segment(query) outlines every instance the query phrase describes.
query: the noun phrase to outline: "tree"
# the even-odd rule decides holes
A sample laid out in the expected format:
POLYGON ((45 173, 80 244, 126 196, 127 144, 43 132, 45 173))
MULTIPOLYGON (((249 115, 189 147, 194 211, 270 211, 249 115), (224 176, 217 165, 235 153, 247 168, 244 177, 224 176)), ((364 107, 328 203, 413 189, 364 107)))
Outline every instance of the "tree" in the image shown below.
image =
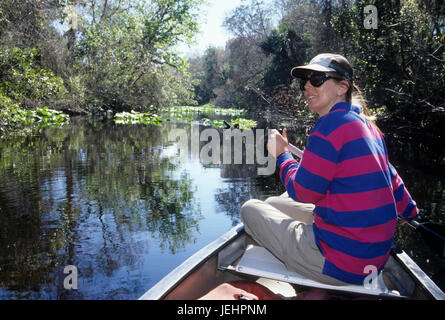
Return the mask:
POLYGON ((20 104, 24 104, 31 108, 30 100, 37 104, 42 104, 52 98, 55 98, 62 94, 66 91, 63 85, 63 81, 60 77, 56 77, 53 73, 42 68, 40 64, 40 52, 36 49, 23 49, 17 48, 0 50, 0 79, 3 79, 0 83, 0 96, 5 96, 20 104))
POLYGON ((267 56, 272 56, 272 59, 268 67, 264 77, 264 89, 270 93, 274 87, 281 85, 289 86, 292 80, 290 75, 290 71, 294 66, 303 64, 306 59, 306 49, 309 47, 307 42, 295 33, 295 31, 290 29, 283 25, 281 25, 276 29, 272 30, 271 34, 260 44, 260 48, 265 52, 267 56))
MULTIPOLYGON (((263 1, 255 0, 250 0, 250 3, 241 5, 236 8, 224 19, 223 26, 236 37, 240 37, 255 42, 260 41, 269 34, 271 27, 271 8, 265 5, 263 1)), ((246 2, 246 0, 242 0, 242 4, 246 2)))
MULTIPOLYGON (((182 41, 190 41, 197 30, 198 6, 203 0, 154 0, 149 2, 145 1, 139 1, 125 7, 119 2, 109 1, 106 13, 101 14, 99 19, 96 11, 97 7, 90 7, 89 17, 94 17, 89 23, 85 20, 81 38, 77 46, 77 53, 80 59, 82 73, 86 74, 86 85, 89 90, 88 94, 91 107, 99 106, 119 110, 128 108, 134 105, 145 108, 151 105, 159 107, 183 102, 175 91, 181 91, 186 85, 187 77, 181 82, 166 82, 171 78, 165 75, 174 73, 180 78, 184 75, 187 65, 186 61, 177 54, 173 48, 177 44, 182 41), (147 94, 147 88, 153 90, 147 94)), ((190 95, 185 100, 190 101, 190 95)))
POLYGON ((0 4, 0 46, 8 45, 13 47, 15 46, 23 48, 35 46, 42 40, 43 32, 47 18, 46 14, 46 10, 48 6, 47 1, 43 0, 3 0, 0 4))
POLYGON ((423 4, 417 0, 395 1, 378 1, 355 1, 351 11, 340 12, 335 21, 335 27, 347 44, 349 57, 356 69, 357 81, 364 89, 371 106, 381 108, 379 122, 387 132, 393 132, 399 145, 406 145, 407 141, 415 141, 414 149, 419 150, 413 154, 422 157, 422 163, 438 161, 443 163, 444 146, 442 128, 445 121, 445 105, 443 101, 445 62, 444 58, 445 52, 443 44, 443 13, 441 18, 440 11, 430 11, 426 9, 432 5, 433 1, 423 4), (377 8, 379 20, 377 29, 366 29, 364 25, 364 7, 371 4, 377 8), (418 148, 423 148, 421 153, 418 148))
POLYGON ((202 105, 208 103, 217 97, 214 89, 224 84, 225 82, 225 76, 220 65, 222 58, 220 54, 222 50, 210 46, 205 52, 203 56, 197 59, 197 64, 194 70, 194 77, 197 81, 195 88, 195 97, 199 105, 202 105))
POLYGON ((282 17, 280 21, 280 25, 284 26, 306 41, 309 45, 307 49, 307 59, 314 56, 321 52, 331 51, 335 48, 329 47, 332 42, 337 43, 338 41, 332 37, 332 31, 329 36, 325 32, 330 30, 330 22, 331 16, 326 15, 332 11, 330 10, 326 10, 324 3, 328 1, 306 0, 300 0, 296 1, 292 0, 276 0, 278 7, 282 8, 282 17))
MULTIPOLYGON (((0 56, 10 57, 10 49, 17 47, 26 52, 33 52, 32 66, 39 72, 48 72, 63 79, 63 83, 69 92, 63 96, 52 96, 54 100, 49 102, 65 109, 80 108, 91 112, 104 109, 144 109, 182 103, 188 104, 193 103, 193 87, 186 71, 187 63, 174 49, 179 42, 190 42, 198 29, 199 7, 204 0, 31 0, 20 1, 14 0, 5 0, 0 3, 0 56)), ((12 93, 13 89, 3 76, 0 87, 12 93)), ((14 77, 17 88, 26 86, 25 80, 21 81, 19 75, 14 77)), ((23 91, 29 98, 49 95, 35 92, 31 95, 23 91)), ((13 70, 3 63, 1 70, 13 70)))

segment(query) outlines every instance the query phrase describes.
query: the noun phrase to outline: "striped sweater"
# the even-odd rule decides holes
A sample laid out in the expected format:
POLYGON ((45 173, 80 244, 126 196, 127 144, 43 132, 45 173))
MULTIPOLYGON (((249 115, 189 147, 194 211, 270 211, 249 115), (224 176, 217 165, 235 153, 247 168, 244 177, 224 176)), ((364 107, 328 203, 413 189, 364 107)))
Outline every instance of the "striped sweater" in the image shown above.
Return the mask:
POLYGON ((362 284, 369 273, 367 266, 375 266, 380 272, 388 259, 398 215, 407 220, 413 220, 417 214, 417 207, 395 169, 389 162, 385 143, 380 133, 360 115, 360 108, 349 103, 341 102, 332 107, 329 113, 318 120, 309 136, 307 145, 300 164, 288 153, 283 154, 276 159, 280 170, 280 177, 290 197, 297 201, 315 204, 313 228, 316 244, 325 258, 323 273, 347 283, 362 284))

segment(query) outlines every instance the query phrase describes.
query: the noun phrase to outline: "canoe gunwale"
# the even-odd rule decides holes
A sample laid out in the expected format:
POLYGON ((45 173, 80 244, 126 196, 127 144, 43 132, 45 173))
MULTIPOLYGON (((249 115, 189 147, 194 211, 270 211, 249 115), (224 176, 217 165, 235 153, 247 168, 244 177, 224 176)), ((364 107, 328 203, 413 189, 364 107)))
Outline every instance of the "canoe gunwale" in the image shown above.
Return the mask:
MULTIPOLYGON (((244 225, 241 223, 236 226, 194 254, 169 273, 138 299, 141 300, 157 300, 164 299, 178 287, 182 284, 181 283, 213 257, 217 256, 218 261, 216 266, 220 270, 225 270, 228 265, 243 252, 239 249, 244 249, 244 243, 240 243, 239 238, 245 235, 244 225)), ((399 269, 399 283, 404 281, 400 274, 403 274, 415 285, 408 289, 402 289, 400 293, 404 296, 412 297, 418 295, 422 299, 445 300, 445 294, 425 273, 404 251, 394 246, 391 250, 391 254, 390 259, 393 259, 392 268, 399 269)))
POLYGON ((198 251, 165 276, 137 300, 159 300, 164 298, 178 286, 191 274, 205 263, 216 254, 218 254, 225 247, 231 244, 237 237, 241 237, 244 233, 244 225, 240 223, 227 232, 198 251))
POLYGON ((406 252, 400 249, 396 245, 395 244, 391 250, 391 256, 395 259, 398 266, 404 270, 415 283, 415 288, 412 290, 411 295, 416 295, 417 291, 420 289, 430 296, 431 299, 438 300, 445 300, 445 294, 431 279, 412 259, 406 252))

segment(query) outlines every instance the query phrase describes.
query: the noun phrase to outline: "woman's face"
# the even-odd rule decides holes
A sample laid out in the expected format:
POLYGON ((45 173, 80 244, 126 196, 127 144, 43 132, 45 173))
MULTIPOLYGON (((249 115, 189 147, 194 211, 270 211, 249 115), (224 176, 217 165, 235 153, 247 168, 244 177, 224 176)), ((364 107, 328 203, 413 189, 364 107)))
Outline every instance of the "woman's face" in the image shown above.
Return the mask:
MULTIPOLYGON (((309 105, 309 109, 313 112, 315 112, 322 116, 326 115, 335 104, 339 102, 345 101, 345 95, 348 88, 348 85, 344 83, 345 81, 338 82, 333 79, 327 79, 322 85, 318 87, 314 87, 308 80, 303 88, 305 88, 304 95, 309 105)), ((312 77, 312 73, 308 74, 308 78, 312 77)))

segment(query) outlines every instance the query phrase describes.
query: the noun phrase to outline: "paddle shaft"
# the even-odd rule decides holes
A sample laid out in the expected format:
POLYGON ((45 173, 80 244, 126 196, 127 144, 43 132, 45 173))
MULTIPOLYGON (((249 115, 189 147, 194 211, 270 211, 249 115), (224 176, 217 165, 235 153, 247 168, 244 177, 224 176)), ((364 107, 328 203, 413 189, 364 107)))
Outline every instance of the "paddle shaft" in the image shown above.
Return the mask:
MULTIPOLYGON (((435 238, 435 241, 434 246, 438 249, 438 253, 440 253, 444 259, 445 257, 445 236, 435 231, 428 227, 423 224, 413 220, 411 221, 407 221, 407 223, 417 231, 418 230, 422 231, 435 238)), ((441 226, 437 224, 436 224, 434 225, 441 226)), ((420 233, 423 234, 422 232, 420 233)))
POLYGON ((412 226, 417 229, 417 228, 421 228, 428 232, 429 232, 434 235, 438 238, 445 242, 445 237, 441 235, 433 230, 422 224, 418 222, 413 220, 414 221, 408 221, 408 223, 412 226))
POLYGON ((303 153, 304 152, 295 146, 289 143, 288 148, 289 146, 289 151, 300 158, 301 160, 303 153))

